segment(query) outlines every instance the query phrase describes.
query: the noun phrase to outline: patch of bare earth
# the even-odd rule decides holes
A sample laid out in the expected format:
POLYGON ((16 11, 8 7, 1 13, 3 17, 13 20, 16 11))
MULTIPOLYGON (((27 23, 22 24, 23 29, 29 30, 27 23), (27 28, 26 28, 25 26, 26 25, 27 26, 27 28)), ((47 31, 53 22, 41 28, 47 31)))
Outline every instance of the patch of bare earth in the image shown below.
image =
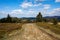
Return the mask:
POLYGON ((5 39, 6 40, 56 40, 47 34, 43 32, 34 24, 28 23, 30 24, 25 24, 23 25, 21 30, 17 30, 15 31, 10 33, 5 39))

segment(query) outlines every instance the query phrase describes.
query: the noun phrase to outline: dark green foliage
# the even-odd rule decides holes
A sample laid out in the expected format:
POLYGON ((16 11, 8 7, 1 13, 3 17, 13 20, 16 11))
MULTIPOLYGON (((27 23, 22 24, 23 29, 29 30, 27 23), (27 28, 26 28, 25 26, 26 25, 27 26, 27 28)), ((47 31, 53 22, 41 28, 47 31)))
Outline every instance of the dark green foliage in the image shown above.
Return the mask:
POLYGON ((7 19, 6 17, 6 21, 9 22, 7 23, 12 22, 12 19, 8 13, 7 19))
POLYGON ((55 26, 58 22, 56 18, 52 18, 54 19, 52 21, 55 26))
POLYGON ((7 18, 4 18, 0 19, 0 22, 3 23, 20 23, 21 19, 20 21, 20 18, 14 17, 12 17, 8 14, 7 18))
POLYGON ((0 18, 0 22, 4 23, 5 21, 6 23, 6 18, 2 18, 1 20, 0 18))
POLYGON ((13 18, 12 19, 12 23, 20 23, 21 21, 19 18, 15 17, 13 18))
POLYGON ((45 18, 43 18, 44 23, 45 22, 47 22, 49 21, 45 18))
POLYGON ((4 23, 8 23, 12 22, 12 19, 9 14, 8 14, 7 18, 4 18, 0 19, 0 22, 4 23))
POLYGON ((36 17, 36 21, 38 22, 42 22, 42 16, 40 11, 39 13, 36 17))

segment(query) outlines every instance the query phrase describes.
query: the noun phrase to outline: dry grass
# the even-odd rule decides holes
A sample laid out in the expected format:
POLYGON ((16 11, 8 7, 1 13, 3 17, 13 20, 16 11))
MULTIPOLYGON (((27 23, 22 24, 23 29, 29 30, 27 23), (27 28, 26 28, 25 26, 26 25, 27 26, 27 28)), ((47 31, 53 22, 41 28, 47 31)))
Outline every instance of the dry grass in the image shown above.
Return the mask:
POLYGON ((54 25, 47 22, 38 22, 37 25, 46 29, 48 29, 57 34, 60 34, 60 25, 56 24, 58 25, 54 25))
POLYGON ((15 30, 16 29, 21 28, 22 24, 23 23, 0 23, 0 31, 8 31, 15 30))
POLYGON ((0 23, 0 38, 3 38, 6 33, 9 33, 13 31, 13 30, 17 30, 22 28, 22 24, 24 23, 0 23))

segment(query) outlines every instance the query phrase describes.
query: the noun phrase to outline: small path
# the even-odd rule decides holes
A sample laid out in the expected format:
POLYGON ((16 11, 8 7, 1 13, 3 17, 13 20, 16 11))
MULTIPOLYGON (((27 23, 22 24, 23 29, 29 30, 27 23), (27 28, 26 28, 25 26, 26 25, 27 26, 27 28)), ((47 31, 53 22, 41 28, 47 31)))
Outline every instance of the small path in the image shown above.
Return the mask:
POLYGON ((27 23, 29 24, 25 24, 23 25, 21 30, 19 32, 19 30, 13 33, 10 33, 14 36, 7 37, 7 39, 5 40, 56 40, 47 34, 41 31, 38 27, 36 27, 38 26, 33 23, 27 23), (17 32, 17 33, 16 34, 16 32, 17 32))

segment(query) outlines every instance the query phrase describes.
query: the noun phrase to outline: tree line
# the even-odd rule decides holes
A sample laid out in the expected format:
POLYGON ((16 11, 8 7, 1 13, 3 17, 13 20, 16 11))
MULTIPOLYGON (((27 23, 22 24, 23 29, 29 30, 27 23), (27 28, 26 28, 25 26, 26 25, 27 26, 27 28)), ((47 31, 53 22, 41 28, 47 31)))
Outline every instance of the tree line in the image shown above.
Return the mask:
POLYGON ((11 17, 8 13, 7 18, 4 18, 0 19, 0 23, 16 23, 20 22, 20 18, 15 17, 11 17))
MULTIPOLYGON (((11 17, 8 13, 7 18, 4 18, 0 19, 0 23, 18 23, 22 22, 22 19, 20 18, 14 17, 16 18, 11 17)), ((55 26, 57 23, 57 19, 55 18, 49 19, 49 20, 43 17, 41 13, 40 11, 36 17, 36 20, 32 20, 35 22, 53 22, 55 26)), ((29 19, 25 22, 31 22, 29 19)), ((23 20, 24 20, 24 19, 23 18, 23 20)))
POLYGON ((52 22, 55 26, 58 22, 57 18, 53 18, 49 19, 43 18, 41 12, 39 12, 39 13, 36 17, 36 21, 39 22, 52 22))

